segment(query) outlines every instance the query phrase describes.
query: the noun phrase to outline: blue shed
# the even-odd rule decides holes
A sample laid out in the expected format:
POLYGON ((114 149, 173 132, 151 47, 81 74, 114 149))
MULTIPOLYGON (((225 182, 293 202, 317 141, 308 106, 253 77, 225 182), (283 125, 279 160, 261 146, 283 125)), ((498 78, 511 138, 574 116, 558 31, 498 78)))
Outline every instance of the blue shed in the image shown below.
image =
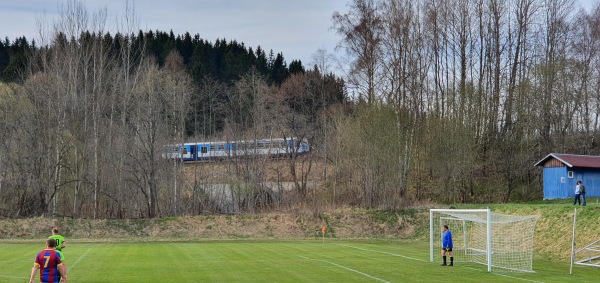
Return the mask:
POLYGON ((600 156, 564 154, 551 153, 534 165, 537 166, 543 166, 543 181, 544 199, 570 198, 574 196, 574 192, 577 180, 581 180, 585 186, 586 192, 586 197, 595 196, 600 196, 600 156))

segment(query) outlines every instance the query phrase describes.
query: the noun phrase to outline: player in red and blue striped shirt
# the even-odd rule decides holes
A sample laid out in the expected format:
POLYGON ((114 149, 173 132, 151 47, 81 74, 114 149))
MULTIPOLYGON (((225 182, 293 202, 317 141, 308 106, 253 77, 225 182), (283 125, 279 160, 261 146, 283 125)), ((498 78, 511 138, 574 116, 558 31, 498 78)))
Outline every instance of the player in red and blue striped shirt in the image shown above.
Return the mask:
POLYGON ((51 283, 66 282, 67 280, 66 266, 62 262, 61 258, 57 252, 53 249, 56 247, 56 241, 53 239, 48 239, 46 243, 46 249, 42 250, 36 257, 31 273, 30 279, 30 283, 34 283, 34 278, 36 274, 38 269, 40 269, 40 282, 47 283, 51 283))

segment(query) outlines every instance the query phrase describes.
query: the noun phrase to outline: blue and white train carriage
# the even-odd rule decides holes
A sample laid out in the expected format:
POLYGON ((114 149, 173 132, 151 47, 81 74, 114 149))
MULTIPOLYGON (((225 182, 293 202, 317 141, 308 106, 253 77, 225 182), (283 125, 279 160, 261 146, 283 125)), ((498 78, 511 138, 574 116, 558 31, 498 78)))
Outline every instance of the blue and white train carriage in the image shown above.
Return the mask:
POLYGON ((253 141, 214 142, 187 143, 176 145, 169 145, 165 147, 166 151, 162 157, 180 159, 185 162, 209 160, 215 160, 239 157, 261 155, 259 156, 281 157, 290 156, 294 151, 298 156, 311 151, 307 139, 298 140, 297 138, 278 138, 276 139, 265 139, 253 141))

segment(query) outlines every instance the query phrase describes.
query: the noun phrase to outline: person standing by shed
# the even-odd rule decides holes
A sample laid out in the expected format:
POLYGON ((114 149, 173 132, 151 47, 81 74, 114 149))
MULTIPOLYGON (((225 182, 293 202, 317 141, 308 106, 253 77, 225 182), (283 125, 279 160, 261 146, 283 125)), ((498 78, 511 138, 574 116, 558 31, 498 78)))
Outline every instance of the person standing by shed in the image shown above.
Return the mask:
POLYGON ((579 182, 579 187, 580 185, 579 192, 581 197, 581 201, 583 206, 586 206, 586 189, 582 181, 580 179, 579 182))
MULTIPOLYGON (((581 204, 581 190, 582 186, 583 186, 581 181, 579 180, 576 182, 575 191, 574 201, 573 205, 579 204, 580 206, 581 204)), ((585 206, 585 201, 584 204, 585 206)), ((585 188, 584 189, 585 191, 585 188)))

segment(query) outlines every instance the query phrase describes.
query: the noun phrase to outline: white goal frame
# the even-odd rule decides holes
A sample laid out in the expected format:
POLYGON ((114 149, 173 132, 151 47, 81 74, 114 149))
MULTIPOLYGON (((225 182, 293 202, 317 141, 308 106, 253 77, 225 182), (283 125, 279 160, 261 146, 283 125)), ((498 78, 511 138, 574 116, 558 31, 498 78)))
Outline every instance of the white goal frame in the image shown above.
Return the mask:
POLYGON ((430 262, 434 261, 434 225, 434 219, 433 217, 435 212, 439 212, 443 213, 448 212, 471 212, 478 213, 485 212, 487 216, 486 229, 486 252, 485 250, 487 261, 487 271, 491 272, 492 268, 491 251, 491 211, 488 207, 488 209, 430 209, 430 262))
POLYGON ((535 225, 541 215, 508 215, 495 213, 488 209, 430 209, 430 262, 434 261, 436 249, 441 247, 441 241, 443 237, 443 225, 449 225, 453 235, 454 249, 453 254, 454 262, 468 262, 486 265, 488 272, 496 271, 533 272, 533 262, 535 225))

